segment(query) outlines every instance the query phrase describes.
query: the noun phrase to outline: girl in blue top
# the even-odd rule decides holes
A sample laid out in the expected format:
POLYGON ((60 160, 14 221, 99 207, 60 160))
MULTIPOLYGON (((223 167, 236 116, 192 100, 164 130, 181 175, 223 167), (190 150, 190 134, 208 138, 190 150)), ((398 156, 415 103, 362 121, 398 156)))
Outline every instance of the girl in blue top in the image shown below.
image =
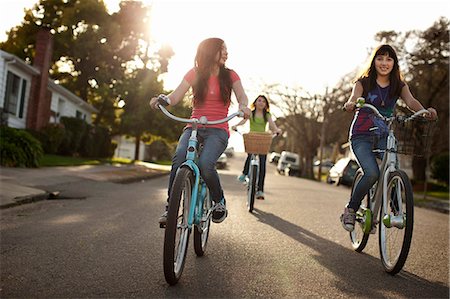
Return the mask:
MULTIPOLYGON (((371 104, 377 108, 381 114, 388 117, 392 116, 398 98, 400 97, 405 102, 409 109, 416 111, 423 109, 422 104, 412 95, 408 86, 403 80, 399 68, 398 59, 394 49, 388 45, 382 45, 375 49, 372 55, 370 65, 357 80, 353 87, 352 93, 349 99, 344 105, 345 111, 352 112, 355 108, 356 100, 360 97, 364 97, 367 103, 371 104)), ((371 151, 375 147, 382 149, 386 149, 387 129, 386 124, 378 119, 369 108, 364 108, 358 110, 355 114, 350 128, 349 137, 351 144, 351 149, 364 173, 362 178, 355 187, 354 191, 350 200, 341 216, 341 221, 344 228, 348 231, 353 231, 355 222, 355 211, 358 210, 362 200, 370 188, 377 180, 379 176, 379 170, 376 158, 376 154, 371 151)), ((433 108, 428 108, 428 118, 433 119, 437 119, 437 111, 433 108)))
MULTIPOLYGON (((269 125, 269 129, 276 134, 280 134, 281 130, 277 127, 271 116, 269 104, 267 97, 263 95, 259 95, 254 101, 251 105, 252 113, 250 117, 250 132, 266 132, 267 123, 269 125)), ((266 159, 267 155, 259 155, 260 163, 260 168, 258 182, 258 190, 255 196, 258 199, 264 199, 264 183, 266 171, 266 159)), ((242 174, 238 178, 239 181, 244 182, 245 178, 248 174, 249 170, 249 166, 251 158, 251 153, 247 157, 242 174)), ((244 119, 236 125, 231 128, 236 131, 236 127, 245 123, 248 119, 244 119)))

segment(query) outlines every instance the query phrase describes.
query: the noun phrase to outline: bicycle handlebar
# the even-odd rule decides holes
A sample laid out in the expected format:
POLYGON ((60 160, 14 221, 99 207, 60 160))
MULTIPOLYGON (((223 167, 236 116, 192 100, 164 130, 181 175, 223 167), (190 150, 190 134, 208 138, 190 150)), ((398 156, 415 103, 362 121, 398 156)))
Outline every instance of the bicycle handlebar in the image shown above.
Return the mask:
POLYGON ((423 114, 428 114, 429 112, 428 110, 424 109, 422 109, 409 116, 405 117, 386 117, 382 115, 376 107, 370 104, 365 103, 365 99, 361 97, 357 99, 356 107, 359 108, 369 108, 380 118, 386 121, 388 121, 392 119, 396 119, 399 121, 406 122, 411 121, 418 117, 423 117, 423 114))
POLYGON ((182 118, 174 115, 165 108, 165 106, 169 105, 168 98, 166 95, 159 95, 158 98, 158 102, 157 107, 168 117, 176 121, 184 123, 199 123, 203 125, 210 125, 221 124, 227 122, 233 118, 237 116, 242 117, 244 116, 244 113, 241 111, 236 112, 222 119, 212 121, 208 121, 206 117, 204 116, 200 117, 200 119, 194 118, 182 118))
MULTIPOLYGON (((235 129, 231 129, 236 132, 242 136, 243 136, 244 133, 240 132, 236 127, 235 129)), ((272 138, 274 138, 282 134, 278 133, 271 133, 272 138)), ((249 134, 254 133, 259 133, 257 132, 248 132, 249 134)), ((263 133, 262 131, 261 133, 263 133)))

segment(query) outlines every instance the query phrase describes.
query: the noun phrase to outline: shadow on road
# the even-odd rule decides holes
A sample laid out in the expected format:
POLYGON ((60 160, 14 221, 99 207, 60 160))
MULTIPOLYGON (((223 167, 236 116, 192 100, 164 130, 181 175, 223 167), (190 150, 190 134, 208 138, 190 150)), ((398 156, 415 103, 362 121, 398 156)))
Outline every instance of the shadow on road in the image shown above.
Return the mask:
POLYGON ((338 280, 335 287, 343 292, 342 293, 352 297, 371 297, 382 298, 386 296, 392 297, 392 295, 410 298, 449 298, 449 289, 440 283, 431 282, 406 271, 402 271, 394 277, 383 271, 380 260, 364 253, 360 254, 350 249, 323 238, 299 226, 285 220, 274 214, 255 209, 253 214, 259 221, 272 227, 285 234, 300 243, 313 249, 318 253, 314 258, 321 264, 332 272, 338 280))

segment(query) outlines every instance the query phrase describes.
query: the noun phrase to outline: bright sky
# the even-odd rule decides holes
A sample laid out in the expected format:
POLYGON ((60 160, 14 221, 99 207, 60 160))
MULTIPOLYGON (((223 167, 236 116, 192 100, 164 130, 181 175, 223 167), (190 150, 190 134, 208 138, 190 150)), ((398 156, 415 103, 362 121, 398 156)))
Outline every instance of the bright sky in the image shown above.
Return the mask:
MULTIPOLYGON (((144 3, 153 4, 152 17, 153 38, 158 44, 169 43, 176 54, 169 63, 169 71, 164 78, 167 89, 175 88, 185 74, 192 66, 197 46, 203 39, 214 36, 224 39, 227 45, 229 54, 227 65, 239 74, 251 102, 259 93, 254 87, 257 82, 290 84, 303 87, 311 93, 323 93, 326 86, 333 87, 340 78, 365 63, 368 49, 375 46, 374 35, 382 30, 406 31, 415 29, 424 30, 428 28, 441 16, 449 17, 450 5, 448 0, 358 0, 347 1, 299 0, 172 0, 143 0, 144 3)), ((2 0, 0 14, 0 42, 6 39, 5 31, 20 23, 24 16, 23 7, 29 8, 38 0, 2 0)), ((105 0, 110 12, 117 11, 120 0, 105 0)))
MULTIPOLYGON (((153 37, 157 43, 170 43, 176 53, 169 65, 169 71, 165 78, 166 88, 175 88, 185 73, 192 65, 198 43, 203 39, 214 36, 221 37, 227 43, 229 54, 227 65, 239 74, 248 93, 250 100, 258 94, 258 90, 252 90, 253 82, 282 83, 303 86, 309 93, 322 92, 326 86, 332 87, 340 78, 365 62, 368 48, 375 46, 374 35, 381 30, 405 31, 415 29, 423 30, 429 27, 441 16, 449 17, 450 1, 442 0, 388 0, 330 1, 313 0, 309 1, 303 0, 292 1, 280 0, 143 0, 144 3, 153 3, 152 23, 153 37)), ((22 21, 25 7, 29 8, 38 0, 2 0, 0 14, 0 42, 6 39, 6 31, 22 21)), ((104 0, 110 11, 117 11, 120 0, 104 0)))

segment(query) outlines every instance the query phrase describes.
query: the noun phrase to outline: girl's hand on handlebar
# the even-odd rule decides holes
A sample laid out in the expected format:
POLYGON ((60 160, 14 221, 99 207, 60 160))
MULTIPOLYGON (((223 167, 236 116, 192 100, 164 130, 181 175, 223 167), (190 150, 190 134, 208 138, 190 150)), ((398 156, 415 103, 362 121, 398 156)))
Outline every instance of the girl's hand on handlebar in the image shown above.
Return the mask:
POLYGON ((163 94, 161 94, 157 97, 153 97, 150 101, 150 106, 154 109, 159 109, 158 105, 166 106, 170 105, 170 98, 167 96, 163 94))
POLYGON ((274 133, 277 135, 275 136, 277 136, 281 135, 282 131, 280 128, 277 128, 274 133))
POLYGON ((248 119, 249 118, 251 114, 251 110, 247 107, 241 107, 240 110, 241 111, 244 113, 244 119, 248 119))
POLYGON ((343 109, 348 112, 352 112, 354 111, 356 107, 356 103, 349 101, 344 104, 343 109))
POLYGON ((433 108, 431 107, 427 109, 429 111, 423 116, 427 119, 432 120, 436 120, 437 118, 437 111, 433 108))

